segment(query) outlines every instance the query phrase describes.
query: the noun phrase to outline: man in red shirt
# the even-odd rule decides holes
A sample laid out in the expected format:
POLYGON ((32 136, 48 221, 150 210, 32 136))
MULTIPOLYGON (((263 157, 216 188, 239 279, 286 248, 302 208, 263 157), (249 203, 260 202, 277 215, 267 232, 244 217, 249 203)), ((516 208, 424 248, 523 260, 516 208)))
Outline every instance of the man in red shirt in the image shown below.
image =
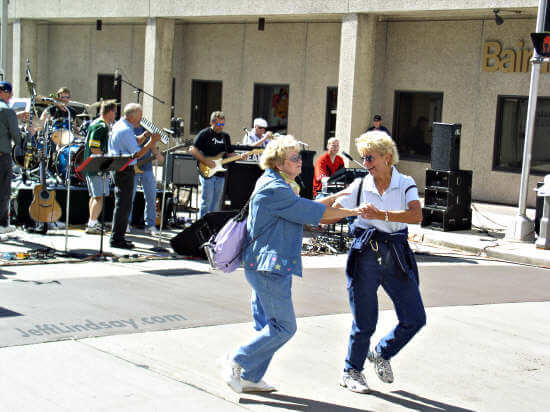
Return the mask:
POLYGON ((334 137, 328 140, 327 145, 327 152, 322 155, 316 160, 315 165, 313 184, 313 196, 315 199, 319 195, 321 195, 322 185, 322 179, 326 177, 327 178, 333 175, 338 170, 345 166, 342 157, 337 154, 339 150, 339 140, 334 137))

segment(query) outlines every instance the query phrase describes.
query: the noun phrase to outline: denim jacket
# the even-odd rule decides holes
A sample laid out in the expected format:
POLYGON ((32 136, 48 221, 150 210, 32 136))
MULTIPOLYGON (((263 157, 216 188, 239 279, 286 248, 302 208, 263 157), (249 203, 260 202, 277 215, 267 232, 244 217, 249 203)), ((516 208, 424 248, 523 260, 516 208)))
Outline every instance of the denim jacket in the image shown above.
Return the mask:
POLYGON ((243 253, 243 263, 245 269, 260 271, 267 271, 281 274, 301 276, 302 272, 301 254, 303 231, 303 224, 318 224, 326 208, 323 204, 302 198, 295 194, 279 173, 268 168, 256 183, 256 188, 260 188, 252 197, 247 225, 247 242, 260 235, 243 253))

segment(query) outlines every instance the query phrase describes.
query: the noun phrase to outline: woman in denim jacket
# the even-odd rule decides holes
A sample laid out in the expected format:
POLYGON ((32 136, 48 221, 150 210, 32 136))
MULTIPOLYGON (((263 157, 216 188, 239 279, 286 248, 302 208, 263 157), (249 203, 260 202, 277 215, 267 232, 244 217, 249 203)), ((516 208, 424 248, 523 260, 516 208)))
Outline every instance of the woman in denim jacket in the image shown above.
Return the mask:
POLYGON ((259 333, 251 342, 240 347, 235 354, 231 355, 224 361, 223 376, 226 383, 236 392, 271 391, 276 390, 262 379, 275 352, 287 342, 296 332, 296 321, 291 294, 292 276, 302 276, 301 253, 303 229, 304 224, 318 225, 323 219, 331 220, 358 215, 361 209, 356 207, 354 209, 334 208, 329 206, 341 193, 315 201, 302 198, 298 195, 299 187, 294 180, 301 172, 302 162, 297 141, 291 136, 281 136, 269 143, 261 157, 260 165, 266 172, 258 179, 250 204, 250 211, 247 224, 247 240, 256 239, 243 253, 243 261, 246 277, 253 290, 252 295, 252 313, 254 321, 254 327, 259 333))

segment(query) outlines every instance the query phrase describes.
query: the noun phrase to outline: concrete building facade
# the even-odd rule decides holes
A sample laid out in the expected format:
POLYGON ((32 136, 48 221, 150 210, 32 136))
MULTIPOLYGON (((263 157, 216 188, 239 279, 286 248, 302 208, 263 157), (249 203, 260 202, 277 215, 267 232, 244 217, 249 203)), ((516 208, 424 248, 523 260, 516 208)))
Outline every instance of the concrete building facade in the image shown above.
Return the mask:
MULTIPOLYGON (((40 93, 47 94, 64 85, 70 87, 73 100, 89 103, 98 100, 98 76, 120 70, 125 80, 167 102, 163 105, 143 95, 144 114, 162 127, 168 127, 172 112, 186 121, 185 138, 192 137, 191 119, 198 108, 205 109, 194 96, 196 86, 215 83, 221 109, 227 114, 226 129, 235 143, 241 140, 244 127, 251 127, 253 117, 276 100, 259 96, 267 90, 286 90, 288 109, 284 114, 284 130, 310 145, 310 149, 322 154, 330 126, 327 117, 335 114, 334 134, 340 138, 343 149, 354 154, 353 140, 370 125, 373 114, 380 114, 400 146, 400 171, 413 176, 422 191, 430 157, 407 143, 405 137, 425 116, 430 130, 432 121, 463 124, 460 145, 460 169, 473 170, 472 197, 477 200, 511 204, 517 204, 520 181, 523 121, 530 80, 530 33, 535 30, 537 0, 510 1, 416 1, 378 0, 253 2, 241 0, 212 2, 136 0, 94 5, 78 0, 57 1, 11 0, 9 7, 8 67, 5 74, 14 84, 16 95, 26 96, 24 72, 27 57, 40 93), (499 9, 505 24, 497 25, 493 9, 499 9), (329 93, 337 97, 336 107, 329 108, 329 93), (261 31, 259 17, 266 19, 261 31)), ((528 183, 533 188, 550 169, 550 146, 544 135, 550 116, 550 106, 544 98, 537 113, 537 129, 532 159, 537 170, 528 183)), ((550 98, 550 75, 544 66, 538 95, 550 98)), ((124 82, 121 87, 122 104, 136 100, 134 89, 124 82)), ((429 151, 431 131, 426 130, 423 143, 429 151)), ((535 204, 535 192, 529 191, 528 205, 535 204)))

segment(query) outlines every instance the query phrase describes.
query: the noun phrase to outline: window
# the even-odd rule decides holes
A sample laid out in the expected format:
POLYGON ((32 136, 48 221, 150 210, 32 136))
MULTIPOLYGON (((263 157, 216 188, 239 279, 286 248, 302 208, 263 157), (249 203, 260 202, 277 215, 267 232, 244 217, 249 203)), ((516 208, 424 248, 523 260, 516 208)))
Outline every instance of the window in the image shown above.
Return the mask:
POLYGON ((212 112, 221 110, 222 106, 222 81, 209 81, 193 80, 192 83, 191 110, 191 121, 190 134, 196 134, 204 128, 209 126, 210 122, 210 116, 212 112))
POLYGON ((413 92, 395 91, 395 103, 393 129, 393 136, 397 144, 400 156, 408 160, 429 161, 431 153, 432 131, 432 126, 433 122, 440 122, 441 118, 443 98, 443 93, 437 92, 413 92))
MULTIPOLYGON (((116 79, 117 83, 115 86, 115 76, 112 74, 98 74, 97 91, 97 101, 103 100, 116 99, 117 103, 121 101, 121 75, 116 79)), ((117 119, 120 118, 121 110, 120 104, 117 107, 117 119)), ((97 114, 99 114, 99 106, 96 106, 97 114)))
POLYGON ((336 123, 337 103, 338 87, 327 87, 326 113, 325 137, 324 140, 324 147, 326 147, 328 139, 335 137, 336 131, 336 123))
POLYGON ((253 118, 260 117, 266 119, 268 126, 268 130, 286 135, 288 123, 289 91, 289 85, 265 84, 254 84, 253 118))
MULTIPOLYGON (((495 151, 493 167, 496 170, 503 170, 517 172, 521 172, 524 146, 528 101, 528 96, 498 96, 497 117, 495 131, 495 151)), ((550 97, 540 97, 537 101, 535 120, 535 127, 533 141, 530 173, 539 175, 550 173, 550 146, 549 142, 550 128, 550 97)))

